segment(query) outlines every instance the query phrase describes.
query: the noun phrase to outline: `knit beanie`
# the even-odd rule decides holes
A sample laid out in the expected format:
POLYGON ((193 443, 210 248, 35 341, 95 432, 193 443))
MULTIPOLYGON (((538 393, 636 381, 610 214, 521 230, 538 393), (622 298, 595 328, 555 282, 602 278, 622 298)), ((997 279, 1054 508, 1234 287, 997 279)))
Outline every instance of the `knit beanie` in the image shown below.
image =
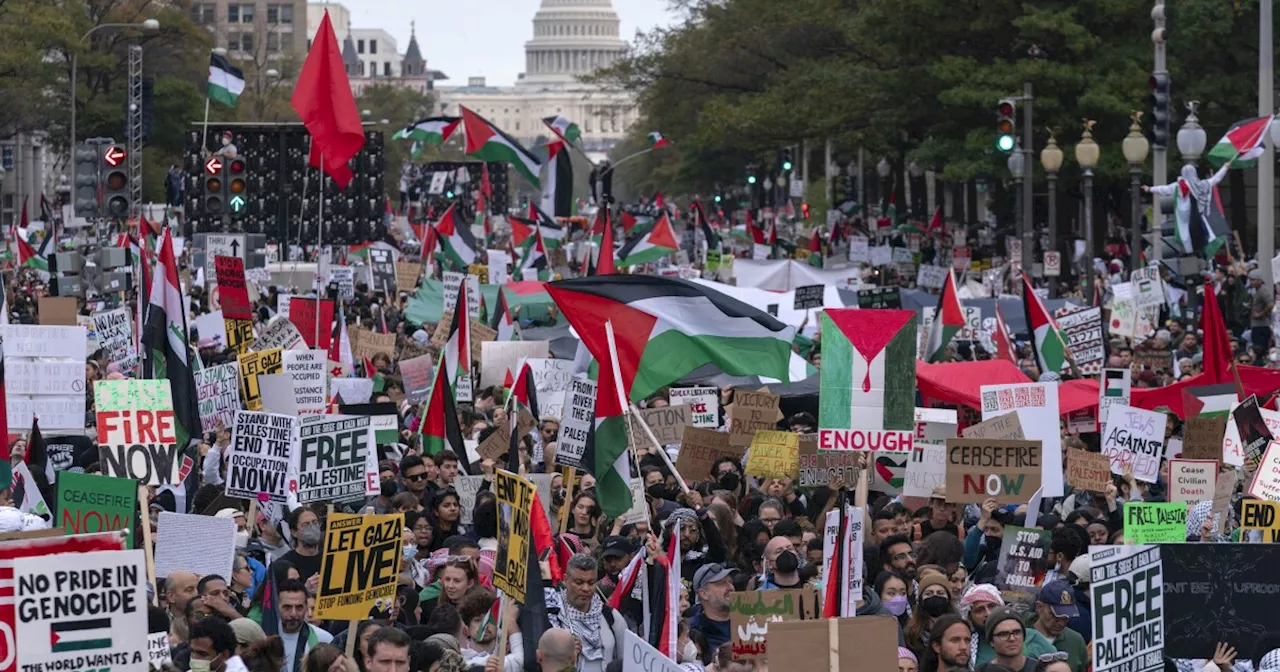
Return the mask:
POLYGON ((987 618, 985 626, 985 638, 988 643, 992 641, 996 628, 998 624, 1007 620, 1013 620, 1017 622, 1025 636, 1025 626, 1018 614, 1012 607, 1005 606, 995 608, 991 611, 987 618))
POLYGON ((927 572, 919 575, 918 582, 919 594, 922 596, 927 588, 934 585, 942 586, 946 591, 950 600, 951 586, 950 582, 945 575, 934 572, 927 572))

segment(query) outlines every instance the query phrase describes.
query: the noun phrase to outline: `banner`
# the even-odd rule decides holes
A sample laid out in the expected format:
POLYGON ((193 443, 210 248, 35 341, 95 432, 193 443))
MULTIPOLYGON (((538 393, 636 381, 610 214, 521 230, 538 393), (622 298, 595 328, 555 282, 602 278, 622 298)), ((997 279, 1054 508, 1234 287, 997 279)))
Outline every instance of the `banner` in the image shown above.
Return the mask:
POLYGON ((315 618, 338 620, 367 620, 372 609, 389 610, 396 598, 396 584, 402 555, 404 518, 403 514, 381 515, 354 515, 333 513, 328 516, 315 609, 315 618))
POLYGON ((529 546, 532 542, 531 535, 531 515, 534 486, 529 480, 503 470, 496 470, 494 483, 498 506, 498 543, 493 580, 494 587, 519 601, 525 599, 527 587, 527 573, 529 546))
POLYGON ((118 364, 123 372, 127 374, 136 370, 139 359, 133 332, 133 319, 128 308, 118 308, 112 310, 92 313, 91 317, 95 334, 95 338, 100 348, 106 351, 108 361, 118 364))
POLYGON ((177 443, 170 386, 168 380, 119 380, 115 381, 96 381, 94 391, 101 472, 105 474, 133 480, 143 485, 180 484, 181 448, 177 443))
MULTIPOLYGON (((1185 542, 1188 536, 1186 527, 1188 506, 1185 502, 1171 503, 1141 502, 1124 502, 1124 534, 1127 544, 1175 543, 1185 542)), ((1199 536, 1199 530, 1192 530, 1193 535, 1199 536)))
POLYGON ((371 418, 367 416, 322 415, 303 418, 301 425, 297 480, 294 489, 300 504, 315 502, 357 502, 379 493, 376 446, 371 418))
POLYGON ((127 530, 126 548, 134 547, 134 520, 138 510, 137 502, 138 486, 136 481, 120 478, 68 471, 60 473, 57 482, 57 517, 53 527, 60 527, 66 534, 84 534, 123 530, 127 530))
POLYGON ((224 318, 231 319, 252 320, 252 309, 248 294, 243 260, 239 257, 223 256, 215 256, 215 271, 220 306, 223 312, 224 318))
POLYGON ((18 558, 13 561, 12 602, 16 609, 17 667, 22 670, 109 670, 113 672, 146 672, 149 668, 146 556, 143 550, 118 550, 18 558))
POLYGON ((1111 459, 1111 472, 1117 474, 1123 474, 1125 464, 1131 465, 1135 479, 1150 483, 1157 482, 1164 451, 1165 429, 1167 421, 1166 413, 1144 410, 1114 403, 1109 410, 1105 421, 1101 453, 1111 459))
POLYGON ((236 412, 240 407, 240 381, 238 365, 234 362, 215 366, 209 366, 194 372, 202 430, 207 433, 231 427, 236 412))
POLYGON ((554 460, 555 465, 570 467, 581 470, 586 469, 584 460, 587 439, 593 423, 596 388, 596 382, 588 379, 573 378, 566 394, 566 401, 560 423, 554 460))
POLYGON ((719 412, 720 396, 719 389, 714 387, 692 387, 690 388, 670 388, 668 395, 670 405, 686 405, 690 407, 690 423, 693 427, 710 428, 715 428, 719 426, 719 412))
POLYGON ((276 317, 253 342, 249 349, 256 351, 275 349, 290 350, 304 348, 306 343, 298 329, 292 322, 287 319, 276 317))
POLYGON ((242 498, 262 502, 265 495, 267 501, 285 503, 288 495, 287 479, 297 428, 297 419, 289 416, 245 411, 236 413, 228 455, 228 467, 225 493, 227 497, 242 498))
MULTIPOLYGON (((1165 628, 1173 626, 1165 618, 1165 614, 1174 614, 1175 618, 1201 622, 1221 618, 1231 619, 1235 614, 1198 609, 1181 610, 1163 598, 1178 592, 1164 572, 1161 556, 1163 550, 1177 548, 1170 546, 1091 546, 1089 552, 1091 578, 1090 591, 1093 620, 1093 672, 1153 672, 1165 669, 1164 655, 1174 657, 1213 658, 1213 646, 1187 646, 1184 651, 1197 650, 1195 655, 1174 652, 1174 642, 1194 643, 1165 628), (1170 642, 1170 650, 1164 650, 1165 641, 1170 642)), ((1230 591, 1224 590, 1205 591, 1204 597, 1230 591)), ((1187 544, 1182 547, 1213 547, 1217 545, 1187 544)), ((1230 574, 1221 574, 1204 580, 1219 580, 1230 574)), ((1242 644, 1238 631, 1233 643, 1242 644)), ((1225 637, 1211 641, 1230 641, 1225 637)), ((1186 590, 1188 596, 1198 591, 1186 590)), ((1204 640, 1196 635, 1196 643, 1204 640)))
POLYGON ((1012 607, 1024 618, 1033 613, 1038 589, 1043 582, 1050 565, 1048 558, 1052 532, 1041 529, 1006 526, 997 563, 997 571, 994 585, 999 588, 1006 605, 1012 607))
POLYGON ((730 630, 732 634, 732 655, 735 660, 748 660, 767 657, 767 635, 770 624, 776 622, 821 619, 822 611, 816 591, 811 587, 793 590, 773 590, 735 591, 733 595, 734 600, 730 612, 730 630))
POLYGON ((334 301, 329 299, 313 299, 297 297, 290 297, 289 302, 288 319, 295 325, 307 344, 307 348, 324 350, 328 350, 332 337, 332 327, 335 311, 334 301))
POLYGON ((283 372, 282 350, 277 349, 245 353, 238 358, 240 371, 241 385, 241 397, 247 410, 262 410, 261 395, 257 378, 258 374, 274 374, 283 372))
POLYGON ((326 413, 328 409, 328 392, 327 353, 322 350, 299 350, 283 350, 283 373, 290 378, 297 415, 318 415, 326 413))
POLYGON ((1039 441, 996 440, 959 438, 947 440, 946 500, 955 503, 980 503, 989 498, 995 498, 999 504, 1025 503, 1042 485, 1042 449, 1039 441))

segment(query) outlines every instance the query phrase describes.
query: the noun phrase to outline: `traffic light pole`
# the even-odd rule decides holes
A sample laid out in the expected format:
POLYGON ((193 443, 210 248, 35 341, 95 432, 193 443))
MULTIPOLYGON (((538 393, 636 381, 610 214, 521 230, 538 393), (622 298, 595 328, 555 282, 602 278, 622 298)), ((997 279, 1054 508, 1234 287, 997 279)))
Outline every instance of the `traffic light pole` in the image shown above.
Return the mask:
MULTIPOLYGON (((1269 132, 1263 135, 1264 152, 1258 162, 1258 251, 1257 255, 1258 267, 1269 287, 1275 282, 1270 261, 1275 253, 1275 157, 1269 132)), ((1274 45, 1272 41, 1273 0, 1260 0, 1260 19, 1258 107, 1260 116, 1271 116, 1275 111, 1273 93, 1274 89, 1273 74, 1274 45)))
POLYGON ((1021 261, 1024 272, 1031 270, 1034 258, 1035 225, 1033 225, 1034 201, 1033 167, 1035 159, 1033 148, 1033 88, 1030 82, 1024 83, 1023 102, 1024 119, 1023 124, 1023 141, 1022 145, 1023 159, 1022 204, 1022 250, 1021 261))
MULTIPOLYGON (((1162 257, 1163 240, 1162 227, 1163 217, 1160 197, 1154 196, 1152 200, 1153 262, 1158 264, 1162 257)), ((1167 144, 1163 143, 1153 143, 1152 154, 1153 185, 1168 184, 1167 144)), ((1154 39, 1154 74, 1158 77, 1166 74, 1166 52, 1165 39, 1154 39)), ((1155 0, 1155 5, 1158 11, 1153 11, 1153 17, 1157 30, 1163 29, 1165 24, 1163 10, 1164 0, 1155 0)), ((1140 226, 1140 222, 1135 220, 1132 224, 1135 228, 1140 226)))

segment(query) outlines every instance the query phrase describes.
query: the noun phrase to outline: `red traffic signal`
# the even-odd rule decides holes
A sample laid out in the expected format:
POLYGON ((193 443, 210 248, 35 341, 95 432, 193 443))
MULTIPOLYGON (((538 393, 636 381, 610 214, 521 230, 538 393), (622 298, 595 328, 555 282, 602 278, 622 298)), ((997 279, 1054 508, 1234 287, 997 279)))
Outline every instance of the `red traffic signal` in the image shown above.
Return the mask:
POLYGON ((217 157, 212 157, 205 164, 205 168, 206 172, 212 175, 218 174, 222 169, 223 165, 217 157))
POLYGON ((104 161, 110 166, 114 167, 123 162, 127 155, 125 150, 117 146, 110 146, 104 154, 104 161))
POLYGON ((230 165, 230 169, 233 174, 239 174, 244 172, 246 168, 244 160, 240 159, 236 159, 231 161, 230 165))
POLYGON ((1005 101, 1001 101, 998 107, 998 115, 1004 117, 1012 117, 1015 111, 1013 103, 1007 100, 1005 101))

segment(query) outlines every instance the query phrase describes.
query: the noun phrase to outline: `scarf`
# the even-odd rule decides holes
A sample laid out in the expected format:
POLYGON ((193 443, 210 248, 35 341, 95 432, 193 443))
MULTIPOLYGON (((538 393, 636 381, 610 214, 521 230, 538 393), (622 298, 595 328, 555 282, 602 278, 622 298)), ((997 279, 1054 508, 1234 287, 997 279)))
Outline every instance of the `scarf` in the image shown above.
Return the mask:
MULTIPOLYGON (((699 543, 701 543, 701 524, 696 513, 692 509, 686 508, 678 508, 669 515, 665 524, 669 527, 670 534, 680 534, 684 520, 692 523, 696 526, 700 533, 699 543)), ((692 548, 682 552, 682 559, 685 561, 697 561, 701 560, 706 556, 705 552, 696 548, 692 548)))
POLYGON ((593 593, 590 607, 585 612, 577 610, 561 595, 561 607, 559 615, 563 627, 573 633, 581 642, 583 659, 591 661, 603 661, 604 653, 601 629, 603 602, 597 593, 593 593))

